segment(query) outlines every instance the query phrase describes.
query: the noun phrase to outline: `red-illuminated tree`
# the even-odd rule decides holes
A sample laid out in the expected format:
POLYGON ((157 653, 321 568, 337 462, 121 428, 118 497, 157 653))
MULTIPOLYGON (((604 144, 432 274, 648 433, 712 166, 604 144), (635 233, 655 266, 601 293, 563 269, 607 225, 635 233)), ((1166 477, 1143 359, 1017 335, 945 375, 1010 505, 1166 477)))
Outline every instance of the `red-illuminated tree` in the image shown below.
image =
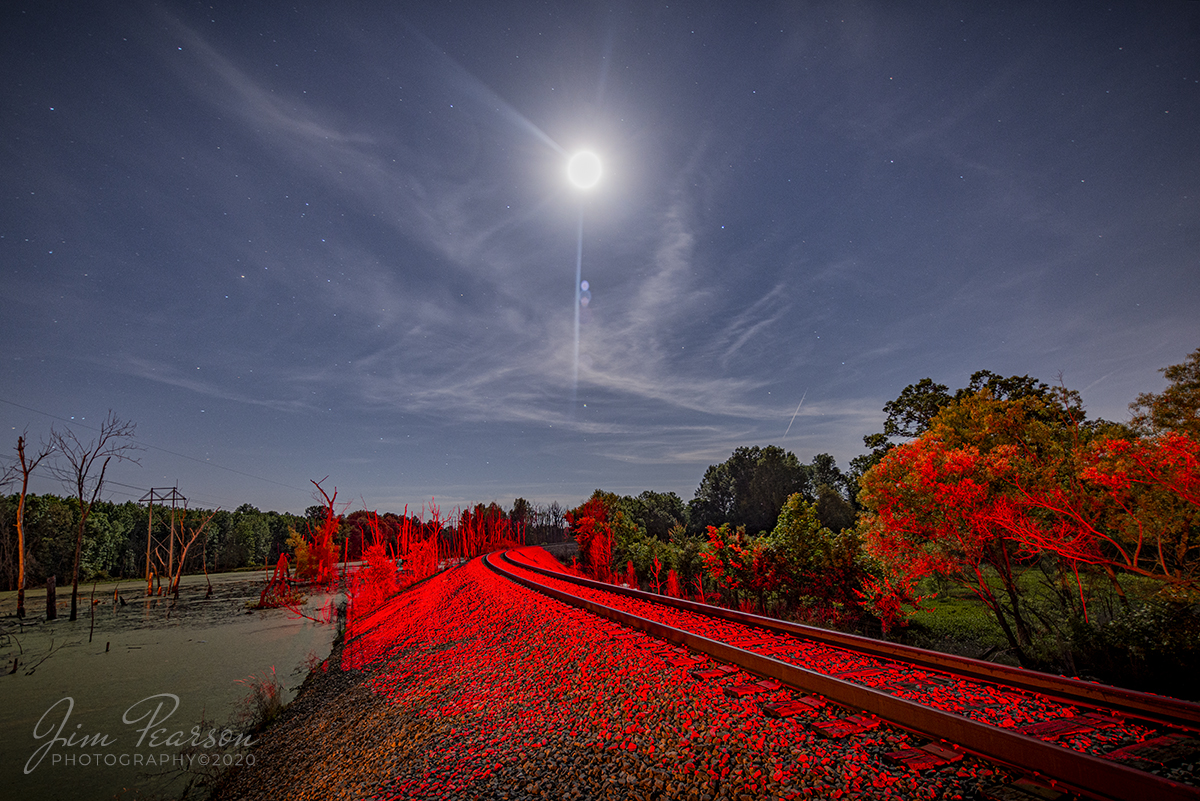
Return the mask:
POLYGON ((608 522, 608 509, 602 498, 593 497, 578 508, 567 513, 566 517, 579 548, 581 565, 586 572, 598 580, 607 581, 611 573, 612 547, 612 529, 608 522))
POLYGON ((472 509, 465 510, 460 514, 455 539, 454 552, 448 556, 467 558, 473 558, 482 554, 521 543, 523 527, 515 529, 508 516, 500 506, 493 502, 486 506, 478 504, 472 509))
POLYGON ((666 593, 669 597, 678 598, 682 598, 682 591, 678 575, 674 569, 669 569, 666 584, 666 593))
POLYGON ((1195 439, 1179 433, 1171 432, 1158 437, 1138 440, 1107 439, 1097 442, 1092 449, 1086 477, 1108 488, 1126 493, 1137 486, 1160 489, 1193 507, 1200 507, 1200 443, 1195 439))
MULTIPOLYGON (((1016 510, 1027 510, 1031 493, 1062 491, 1078 495, 1082 486, 1077 467, 1081 429, 1076 423, 1077 397, 1073 393, 1033 392, 997 400, 986 387, 942 407, 919 438, 890 450, 862 479, 860 499, 866 510, 861 526, 867 551, 884 567, 889 585, 899 594, 915 599, 915 583, 923 576, 942 575, 971 590, 992 613, 1020 662, 1029 664, 1030 627, 1018 581, 1021 570, 1043 552, 1040 548, 1030 547, 1005 526, 1016 510)), ((1071 558, 1066 539, 1058 552, 1071 558)))
POLYGON ((1078 463, 1079 481, 1054 483, 1028 481, 1027 470, 1013 469, 1012 481, 1017 490, 1014 498, 998 506, 995 525, 1030 551, 1051 551, 1077 565, 1098 565, 1111 576, 1117 570, 1165 581, 1188 595, 1200 589, 1200 544, 1191 536, 1200 520, 1200 443, 1177 432, 1156 437, 1132 440, 1114 437, 1097 437, 1082 450, 1078 463))
POLYGON ((1029 664, 1026 650, 1031 640, 1017 586, 1017 573, 1021 560, 1016 548, 990 524, 997 497, 987 465, 974 445, 955 448, 936 438, 925 436, 893 449, 863 477, 861 499, 868 511, 863 520, 866 550, 886 569, 884 579, 867 584, 879 611, 894 619, 899 602, 915 599, 915 586, 923 576, 943 575, 972 591, 991 611, 1022 664, 1029 664), (1000 595, 994 590, 990 579, 993 574, 999 578, 1000 595))
POLYGON ((332 497, 321 487, 321 482, 312 481, 323 501, 322 514, 318 528, 314 529, 310 526, 309 538, 305 543, 303 556, 297 552, 296 578, 320 584, 333 584, 337 579, 338 548, 334 545, 334 536, 339 530, 342 518, 335 510, 337 491, 335 487, 332 497))
POLYGON ((625 552, 629 543, 640 534, 630 515, 622 508, 621 497, 597 489, 588 500, 565 516, 579 547, 580 565, 586 572, 599 580, 608 580, 612 577, 614 553, 618 549, 625 552))
POLYGON ((1083 618, 1087 622, 1088 596, 1079 573, 1086 568, 1103 571, 1121 596, 1120 573, 1133 573, 1170 583, 1190 594, 1197 591, 1198 549, 1188 536, 1197 523, 1197 444, 1179 432, 1139 440, 1117 426, 1080 426, 1074 393, 996 399, 986 390, 956 400, 942 409, 919 438, 893 449, 862 479, 863 529, 868 550, 884 567, 892 598, 874 582, 875 600, 893 604, 923 576, 939 574, 970 588, 990 609, 1019 659, 1026 663, 1030 629, 1017 579, 1023 565, 1049 558, 1065 581, 1074 581, 1083 618))
POLYGON ((299 609, 305 598, 292 584, 287 555, 285 553, 280 555, 271 577, 262 591, 257 608, 277 608, 283 606, 299 609))

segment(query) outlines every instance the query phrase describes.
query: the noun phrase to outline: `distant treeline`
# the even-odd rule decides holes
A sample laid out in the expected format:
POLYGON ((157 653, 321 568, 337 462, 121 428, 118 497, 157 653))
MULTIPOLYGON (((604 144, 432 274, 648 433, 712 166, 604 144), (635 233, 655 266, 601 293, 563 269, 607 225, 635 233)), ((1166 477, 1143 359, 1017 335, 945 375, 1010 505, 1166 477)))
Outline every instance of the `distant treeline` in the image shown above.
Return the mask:
MULTIPOLYGON (((314 504, 302 515, 260 510, 247 503, 230 512, 191 508, 172 511, 170 506, 154 505, 152 520, 148 506, 130 501, 119 504, 99 500, 88 515, 80 562, 80 580, 145 577, 148 534, 152 548, 166 548, 172 527, 194 531, 212 514, 199 540, 189 550, 184 573, 218 572, 273 564, 282 553, 290 550, 288 542, 291 530, 306 535, 310 525, 324 521, 325 507, 314 504)), ((78 500, 49 494, 27 495, 24 522, 26 539, 26 588, 42 585, 50 575, 61 586, 70 583, 80 508, 78 500)), ((537 544, 564 541, 567 531, 563 507, 557 503, 538 505, 522 502, 520 520, 528 543, 537 544)), ((19 495, 0 495, 0 590, 15 590, 18 571, 16 516, 19 495)), ((343 517, 335 541, 340 555, 355 560, 361 557, 369 512, 357 511, 343 517)), ((379 523, 385 535, 399 529, 401 516, 392 513, 380 514, 379 523)), ((433 525, 447 542, 453 538, 456 521, 424 521, 422 525, 433 525)), ((472 513, 509 516, 503 509, 494 504, 476 506, 472 513)))
MULTIPOLYGON (((93 507, 87 520, 80 565, 80 580, 145 576, 148 532, 155 542, 167 543, 172 523, 171 507, 154 506, 152 532, 148 507, 131 501, 119 504, 99 500, 93 507)), ((194 544, 188 558, 188 572, 199 572, 205 567, 214 572, 261 565, 286 546, 290 528, 305 529, 308 519, 297 515, 263 512, 248 504, 231 511, 217 511, 205 530, 203 540, 194 544)), ((31 494, 26 497, 25 515, 27 588, 37 586, 53 575, 60 585, 70 582, 74 556, 75 540, 80 514, 77 499, 31 494)), ((16 514, 19 495, 0 496, 0 587, 9 590, 17 588, 17 549, 16 514)), ((178 509, 174 517, 174 526, 198 527, 212 510, 178 509)))

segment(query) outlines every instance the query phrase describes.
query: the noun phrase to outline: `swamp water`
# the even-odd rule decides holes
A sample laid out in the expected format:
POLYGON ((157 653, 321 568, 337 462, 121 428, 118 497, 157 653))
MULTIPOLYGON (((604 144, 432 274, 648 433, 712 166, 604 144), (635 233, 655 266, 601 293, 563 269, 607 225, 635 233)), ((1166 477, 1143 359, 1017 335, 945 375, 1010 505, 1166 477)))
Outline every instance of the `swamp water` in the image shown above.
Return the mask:
MULTIPOLYGON (((132 581, 99 585, 96 590, 95 631, 89 644, 91 586, 80 588, 78 621, 69 622, 70 587, 58 593, 58 621, 45 621, 45 589, 26 590, 26 620, 22 626, 15 617, 16 592, 0 593, 0 785, 6 798, 47 799, 177 798, 197 773, 215 774, 211 762, 247 759, 249 727, 240 712, 251 693, 250 679, 275 677, 283 688, 282 701, 290 702, 310 666, 329 655, 337 626, 304 619, 285 609, 247 610, 247 603, 256 603, 265 581, 261 572, 212 575, 213 596, 206 598, 207 582, 203 576, 184 577, 177 606, 169 597, 144 598, 145 585, 132 581), (113 602, 114 589, 118 589, 126 604, 113 602)), ((305 603, 305 613, 323 619, 337 599, 330 595, 314 595, 305 603)))

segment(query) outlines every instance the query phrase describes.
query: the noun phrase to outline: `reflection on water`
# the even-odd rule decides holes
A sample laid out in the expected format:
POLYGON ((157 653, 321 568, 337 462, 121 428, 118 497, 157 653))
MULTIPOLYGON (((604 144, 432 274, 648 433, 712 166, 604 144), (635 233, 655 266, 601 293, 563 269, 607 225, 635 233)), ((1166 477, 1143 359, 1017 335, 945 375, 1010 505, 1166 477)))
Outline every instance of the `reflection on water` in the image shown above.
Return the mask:
MULTIPOLYGON (((126 582, 97 587, 94 625, 87 605, 92 588, 81 588, 78 621, 66 621, 70 597, 59 597, 60 619, 29 618, 23 627, 15 618, 15 593, 0 593, 0 739, 0 770, 7 797, 37 799, 105 799, 181 792, 187 780, 178 776, 177 743, 193 737, 201 745, 208 730, 238 729, 235 714, 249 690, 243 680, 275 671, 289 701, 303 679, 304 664, 327 657, 336 631, 333 625, 315 623, 284 610, 247 610, 257 601, 265 580, 261 572, 213 575, 210 598, 204 576, 183 579, 178 605, 169 598, 144 598, 145 584, 126 582), (158 694, 161 702, 138 703, 158 694)), ((309 598, 305 612, 318 618, 334 599, 323 594, 309 598)), ((44 593, 26 590, 26 608, 29 613, 44 613, 44 593)))

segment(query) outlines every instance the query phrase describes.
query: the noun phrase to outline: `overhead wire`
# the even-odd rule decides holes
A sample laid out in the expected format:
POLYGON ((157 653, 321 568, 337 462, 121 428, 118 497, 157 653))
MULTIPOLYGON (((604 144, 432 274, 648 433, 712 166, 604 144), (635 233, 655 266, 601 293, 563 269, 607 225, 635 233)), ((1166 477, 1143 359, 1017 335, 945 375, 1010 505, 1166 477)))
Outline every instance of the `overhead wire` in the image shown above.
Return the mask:
MULTIPOLYGON (((148 449, 158 451, 232 473, 308 494, 309 490, 252 474, 232 468, 217 464, 213 462, 184 454, 154 445, 138 441, 139 445, 148 449)), ((0 402, 18 408, 54 419, 75 426, 94 431, 100 431, 96 427, 87 425, 75 420, 72 420, 2 398, 0 398, 0 402)))

